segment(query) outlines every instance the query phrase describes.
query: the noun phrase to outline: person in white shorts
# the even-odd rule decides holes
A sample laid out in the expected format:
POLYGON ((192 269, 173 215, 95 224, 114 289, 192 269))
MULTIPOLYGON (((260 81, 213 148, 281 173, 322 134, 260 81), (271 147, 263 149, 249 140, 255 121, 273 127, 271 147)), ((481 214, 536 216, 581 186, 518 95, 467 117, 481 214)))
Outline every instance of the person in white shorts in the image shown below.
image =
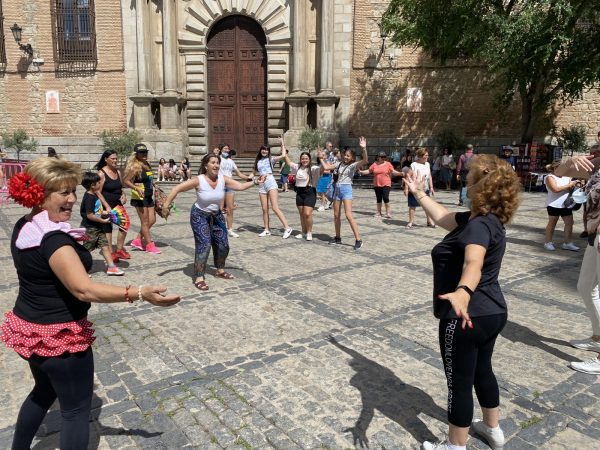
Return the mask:
MULTIPOLYGON (((219 146, 220 162, 220 174, 226 177, 232 178, 234 172, 238 177, 247 181, 251 181, 252 177, 244 174, 239 170, 232 158, 235 154, 235 150, 231 150, 228 144, 223 144, 219 146)), ((233 229, 234 204, 235 196, 235 191, 226 186, 225 188, 224 209, 226 213, 227 230, 230 237, 237 238, 240 236, 233 229)))
POLYGON ((259 197, 263 215, 264 229, 259 235, 260 237, 271 236, 269 224, 269 201, 273 211, 277 216, 284 228, 283 239, 289 238, 293 230, 288 224, 285 216, 279 207, 278 202, 278 186, 273 174, 273 165, 280 160, 282 156, 273 157, 270 150, 267 146, 262 145, 257 153, 254 166, 253 176, 265 177, 264 182, 259 184, 259 197))

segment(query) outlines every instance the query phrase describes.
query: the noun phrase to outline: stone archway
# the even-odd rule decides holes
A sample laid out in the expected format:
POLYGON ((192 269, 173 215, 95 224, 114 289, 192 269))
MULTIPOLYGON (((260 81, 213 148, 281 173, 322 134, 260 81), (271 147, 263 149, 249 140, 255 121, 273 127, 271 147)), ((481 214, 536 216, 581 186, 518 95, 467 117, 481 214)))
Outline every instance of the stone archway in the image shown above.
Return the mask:
POLYGON ((231 148, 235 148, 240 156, 253 156, 261 145, 267 142, 266 92, 266 38, 259 24, 246 16, 230 15, 217 22, 208 35, 207 44, 207 69, 208 127, 208 145, 210 149, 221 143, 228 143, 231 148))
POLYGON ((266 38, 266 97, 265 101, 266 119, 266 139, 272 144, 276 144, 278 136, 284 132, 286 127, 286 106, 285 99, 289 91, 289 82, 291 39, 289 6, 280 0, 241 0, 224 2, 211 0, 193 0, 183 7, 182 21, 178 34, 179 49, 185 58, 185 96, 187 107, 187 128, 190 154, 195 155, 206 154, 209 144, 210 134, 208 113, 210 108, 207 88, 208 66, 208 38, 212 30, 221 19, 233 15, 246 16, 257 22, 262 29, 266 38))

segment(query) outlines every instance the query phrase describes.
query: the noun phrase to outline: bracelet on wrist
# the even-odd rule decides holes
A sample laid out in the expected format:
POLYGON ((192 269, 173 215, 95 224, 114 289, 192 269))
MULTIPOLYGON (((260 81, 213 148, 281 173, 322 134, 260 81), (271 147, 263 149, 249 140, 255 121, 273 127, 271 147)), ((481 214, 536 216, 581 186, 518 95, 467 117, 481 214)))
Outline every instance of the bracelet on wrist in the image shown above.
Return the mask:
POLYGON ((131 285, 127 285, 125 288, 124 296, 125 300, 129 303, 133 303, 133 301, 130 297, 128 292, 131 287, 131 285))
POLYGON ((473 294, 474 293, 472 289, 465 285, 460 285, 458 286, 457 286, 456 290, 461 289, 468 293, 468 294, 470 298, 473 294))
POLYGON ((143 303, 144 299, 142 295, 142 285, 139 285, 138 290, 138 299, 141 303, 142 301, 143 303))

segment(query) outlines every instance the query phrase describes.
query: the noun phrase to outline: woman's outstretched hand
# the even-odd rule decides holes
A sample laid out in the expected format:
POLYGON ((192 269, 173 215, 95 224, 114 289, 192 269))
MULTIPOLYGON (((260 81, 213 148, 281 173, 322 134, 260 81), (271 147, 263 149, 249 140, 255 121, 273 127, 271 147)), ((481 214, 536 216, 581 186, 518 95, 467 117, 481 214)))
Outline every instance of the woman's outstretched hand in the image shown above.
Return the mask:
POLYGON ((156 306, 171 306, 177 303, 181 300, 180 296, 175 294, 167 295, 164 294, 168 288, 164 286, 155 285, 153 286, 142 286, 141 292, 143 300, 147 301, 152 304, 156 306))
POLYGON ((473 328, 472 322, 468 313, 468 305, 470 300, 470 296, 462 289, 458 290, 450 293, 438 295, 439 300, 445 300, 450 302, 455 313, 459 319, 462 319, 462 329, 464 329, 467 324, 469 328, 473 328))
POLYGON ((418 191, 424 191, 424 186, 425 188, 423 177, 419 175, 409 172, 404 178, 404 182, 407 187, 412 194, 414 194, 418 191))

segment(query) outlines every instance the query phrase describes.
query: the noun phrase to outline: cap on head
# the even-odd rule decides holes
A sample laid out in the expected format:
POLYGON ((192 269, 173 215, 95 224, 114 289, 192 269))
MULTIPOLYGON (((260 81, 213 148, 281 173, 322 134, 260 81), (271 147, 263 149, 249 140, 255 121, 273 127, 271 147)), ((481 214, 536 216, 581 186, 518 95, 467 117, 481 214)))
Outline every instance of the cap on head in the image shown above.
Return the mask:
POLYGON ((137 143, 139 144, 135 144, 134 148, 134 152, 137 153, 148 153, 148 149, 146 145, 142 143, 137 143))

